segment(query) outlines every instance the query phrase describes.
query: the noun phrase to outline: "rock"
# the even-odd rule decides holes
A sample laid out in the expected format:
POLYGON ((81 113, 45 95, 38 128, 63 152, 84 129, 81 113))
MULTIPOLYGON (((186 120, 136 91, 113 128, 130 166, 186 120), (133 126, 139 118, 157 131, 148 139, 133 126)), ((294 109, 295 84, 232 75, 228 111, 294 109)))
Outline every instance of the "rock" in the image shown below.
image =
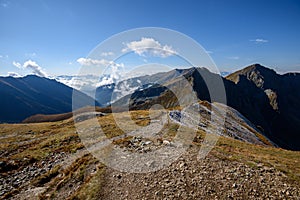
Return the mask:
POLYGON ((121 173, 120 175, 119 173, 116 177, 119 179, 123 178, 122 177, 121 173))

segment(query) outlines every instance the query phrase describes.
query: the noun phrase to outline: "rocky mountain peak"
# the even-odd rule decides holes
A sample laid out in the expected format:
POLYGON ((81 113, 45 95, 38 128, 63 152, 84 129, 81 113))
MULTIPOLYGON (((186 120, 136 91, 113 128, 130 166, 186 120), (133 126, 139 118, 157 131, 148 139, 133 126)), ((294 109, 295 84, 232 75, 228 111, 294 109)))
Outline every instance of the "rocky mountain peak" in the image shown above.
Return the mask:
POLYGON ((271 81, 273 85, 274 82, 277 82, 277 78, 279 75, 272 69, 267 68, 259 64, 254 64, 227 76, 226 79, 230 80, 236 83, 240 81, 240 76, 244 76, 249 80, 255 84, 258 88, 266 89, 270 88, 269 87, 271 81))

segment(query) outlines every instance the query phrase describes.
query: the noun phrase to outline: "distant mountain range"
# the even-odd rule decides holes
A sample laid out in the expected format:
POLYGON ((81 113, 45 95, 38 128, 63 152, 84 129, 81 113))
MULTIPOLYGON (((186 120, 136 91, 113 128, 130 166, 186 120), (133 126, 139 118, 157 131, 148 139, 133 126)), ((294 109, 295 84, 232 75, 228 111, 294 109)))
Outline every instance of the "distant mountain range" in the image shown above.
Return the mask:
MULTIPOLYGON (((32 115, 37 114, 55 114, 68 112, 72 111, 72 100, 73 88, 65 85, 54 80, 49 79, 33 75, 28 75, 28 76, 19 78, 7 77, 0 77, 0 111, 0 122, 7 122, 11 123, 16 122, 20 122, 26 118, 32 115)), ((85 103, 94 101, 92 98, 84 94, 79 91, 75 90, 76 94, 81 100, 82 104, 78 103, 77 107, 89 106, 85 103)), ((96 105, 100 105, 97 102, 96 105)))
POLYGON ((54 76, 49 78, 52 79, 53 79, 68 86, 81 91, 82 92, 90 96, 94 96, 95 90, 98 86, 100 77, 93 75, 62 75, 58 76, 54 76))
MULTIPOLYGON (((124 80, 115 83, 99 86, 94 92, 97 105, 108 106, 111 104, 118 107, 126 106, 129 102, 130 109, 148 109, 155 104, 160 104, 167 108, 178 106, 178 98, 185 98, 189 92, 182 89, 180 94, 176 96, 167 88, 184 88, 185 84, 189 83, 199 100, 211 102, 209 91, 203 78, 202 74, 212 82, 222 79, 226 91, 227 101, 227 105, 233 108, 239 112, 255 125, 257 130, 279 146, 287 149, 300 150, 300 73, 289 73, 282 75, 277 74, 274 70, 269 69, 258 64, 255 64, 223 77, 213 73, 204 68, 177 69, 167 72, 163 72, 151 75, 132 78, 124 80), (183 80, 187 81, 183 85, 183 80)), ((21 78, 4 77, 0 78, 1 111, 0 122, 17 122, 21 121, 27 117, 36 114, 56 114, 72 111, 72 88, 56 81, 35 76, 29 76, 21 78)), ((92 98, 76 90, 81 96, 84 103, 87 99, 90 103, 92 98)), ((67 77, 71 80, 74 77, 67 77)), ((61 78, 65 80, 66 76, 61 78)))

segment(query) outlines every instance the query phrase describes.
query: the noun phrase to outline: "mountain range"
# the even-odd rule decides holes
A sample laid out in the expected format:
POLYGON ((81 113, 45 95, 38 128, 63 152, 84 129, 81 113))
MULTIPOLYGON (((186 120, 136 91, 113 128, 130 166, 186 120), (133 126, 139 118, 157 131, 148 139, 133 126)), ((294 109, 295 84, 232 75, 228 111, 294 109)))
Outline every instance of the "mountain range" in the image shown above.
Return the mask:
MULTIPOLYGON (((258 64, 254 64, 227 76, 221 80, 223 80, 227 98, 227 105, 237 110, 254 124, 267 137, 280 147, 296 150, 300 150, 300 103, 300 73, 289 73, 282 75, 277 74, 275 71, 258 64)), ((116 101, 113 105, 119 107, 129 102, 130 109, 134 110, 139 109, 148 109, 155 104, 160 104, 166 107, 173 107, 178 106, 178 101, 168 88, 173 87, 182 87, 182 77, 189 81, 199 100, 211 101, 209 92, 202 75, 212 83, 219 80, 220 76, 210 72, 204 68, 191 68, 182 70, 174 70, 159 75, 162 77, 169 77, 162 80, 157 79, 156 84, 143 90, 139 90, 116 101)), ((182 89, 182 97, 185 96, 182 89)))
MULTIPOLYGON (((98 87, 95 92, 96 105, 108 106, 111 104, 114 106, 121 107, 129 104, 130 110, 137 110, 148 109, 155 104, 160 104, 167 108, 173 108, 179 105, 178 99, 186 97, 189 91, 180 90, 183 93, 175 95, 169 88, 179 88, 184 87, 183 82, 185 80, 184 84, 189 83, 198 99, 202 101, 213 103, 210 97, 209 91, 203 77, 204 76, 212 83, 218 80, 222 80, 225 88, 227 105, 236 110, 254 125, 257 130, 275 144, 283 148, 295 150, 300 150, 300 78, 300 74, 296 73, 290 73, 279 75, 275 71, 258 64, 254 64, 224 77, 213 73, 204 68, 177 69, 167 72, 163 72, 151 75, 132 78, 118 82, 98 87)), ((72 95, 73 89, 57 81, 31 75, 22 78, 2 77, 0 79, 1 111, 0 122, 19 122, 32 115, 37 114, 58 114, 72 111, 72 95)), ((88 96, 75 89, 82 99, 82 105, 78 105, 78 108, 85 106, 85 102, 95 102, 88 96)))

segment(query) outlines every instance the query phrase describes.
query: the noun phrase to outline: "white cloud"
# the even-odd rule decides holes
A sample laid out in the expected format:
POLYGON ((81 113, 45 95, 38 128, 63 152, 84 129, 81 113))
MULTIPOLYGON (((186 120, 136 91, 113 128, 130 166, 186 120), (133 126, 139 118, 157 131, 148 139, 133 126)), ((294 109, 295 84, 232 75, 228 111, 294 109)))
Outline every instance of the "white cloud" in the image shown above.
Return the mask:
POLYGON ((14 72, 8 72, 8 74, 6 75, 13 77, 21 77, 18 73, 14 72))
POLYGON ((211 51, 206 50, 206 53, 209 54, 213 54, 213 52, 211 51))
POLYGON ((102 66, 106 66, 114 63, 111 61, 110 61, 103 59, 100 60, 88 58, 80 58, 76 60, 78 61, 77 62, 81 64, 81 65, 88 66, 96 66, 94 65, 99 66, 99 65, 102 66))
POLYGON ((124 80, 124 81, 117 85, 118 86, 114 88, 114 92, 112 98, 112 102, 114 102, 114 101, 123 97, 129 94, 131 94, 139 88, 139 86, 133 87, 131 87, 127 81, 128 80, 124 80))
POLYGON ((23 68, 32 70, 32 72, 36 75, 43 77, 46 77, 47 75, 41 67, 35 62, 31 60, 26 61, 23 65, 23 68))
POLYGON ((269 41, 264 39, 258 38, 256 39, 249 40, 252 42, 255 42, 257 44, 262 43, 266 43, 269 41))
POLYGON ((106 70, 107 73, 103 75, 100 79, 100 80, 96 85, 97 87, 108 84, 115 83, 120 80, 121 80, 122 76, 121 72, 124 67, 124 66, 122 63, 120 64, 104 59, 99 60, 95 59, 87 58, 80 58, 76 61, 82 65, 87 66, 101 66, 108 67, 106 70))
POLYGON ((20 68, 22 68, 22 66, 19 62, 13 61, 13 63, 12 63, 15 67, 20 68))
POLYGON ((98 81, 99 83, 99 77, 94 75, 76 75, 74 76, 63 75, 59 76, 53 77, 54 79, 71 87, 79 90, 85 92, 90 95, 94 95, 90 92, 93 91, 97 86, 98 81))
POLYGON ((109 84, 115 83, 121 80, 123 77, 122 72, 121 74, 123 67, 124 69, 124 65, 122 64, 112 63, 114 64, 110 65, 109 71, 110 73, 106 75, 103 75, 103 76, 100 81, 97 85, 97 87, 104 85, 109 84))
POLYGON ((105 57, 112 56, 115 54, 112 52, 103 52, 102 51, 101 56, 105 57))
MULTIPOLYGON (((47 77, 47 73, 34 61, 30 60, 28 60, 24 62, 23 65, 21 63, 14 61, 12 63, 14 66, 20 69, 28 69, 32 71, 32 73, 38 76, 45 77, 47 77)), ((13 71, 12 73, 14 73, 13 71)))
POLYGON ((137 54, 141 56, 146 56, 146 54, 150 54, 150 55, 164 58, 167 57, 171 56, 177 53, 171 46, 159 44, 161 43, 152 38, 144 38, 144 37, 140 39, 142 40, 137 41, 133 41, 128 43, 123 44, 126 46, 123 50, 122 48, 122 52, 128 52, 132 51, 137 54))

